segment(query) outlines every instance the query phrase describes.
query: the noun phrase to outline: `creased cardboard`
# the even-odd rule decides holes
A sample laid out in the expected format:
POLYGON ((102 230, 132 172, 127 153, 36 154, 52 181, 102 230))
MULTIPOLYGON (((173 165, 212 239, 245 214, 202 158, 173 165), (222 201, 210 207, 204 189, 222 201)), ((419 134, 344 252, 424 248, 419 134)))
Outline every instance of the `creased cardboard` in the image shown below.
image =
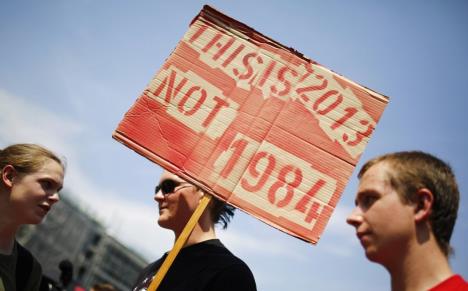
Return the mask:
POLYGON ((202 187, 207 191, 263 221, 289 234, 309 242, 316 243, 324 229, 387 103, 388 98, 353 82, 312 61, 293 49, 288 48, 206 5, 192 22, 187 32, 161 68, 125 116, 112 136, 122 143, 165 168, 202 187))

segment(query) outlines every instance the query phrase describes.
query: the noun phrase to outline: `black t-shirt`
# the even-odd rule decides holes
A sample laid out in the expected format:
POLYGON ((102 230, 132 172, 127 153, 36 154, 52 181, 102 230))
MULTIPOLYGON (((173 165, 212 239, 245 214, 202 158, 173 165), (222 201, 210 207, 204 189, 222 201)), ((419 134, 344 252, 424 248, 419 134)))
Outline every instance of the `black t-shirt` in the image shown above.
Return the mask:
MULTIPOLYGON (((241 260, 235 256, 217 239, 213 239, 183 248, 177 256, 169 270, 158 288, 158 291, 256 291, 256 284, 252 273, 246 264, 241 260)), ((147 290, 153 277, 162 264, 167 255, 165 255, 155 262, 146 267, 142 272, 132 290, 137 291, 147 290)))
POLYGON ((0 290, 5 290, 7 291, 16 290, 20 291, 25 290, 30 291, 39 290, 42 274, 42 269, 39 263, 28 250, 23 247, 16 241, 11 255, 6 255, 0 254, 0 290))

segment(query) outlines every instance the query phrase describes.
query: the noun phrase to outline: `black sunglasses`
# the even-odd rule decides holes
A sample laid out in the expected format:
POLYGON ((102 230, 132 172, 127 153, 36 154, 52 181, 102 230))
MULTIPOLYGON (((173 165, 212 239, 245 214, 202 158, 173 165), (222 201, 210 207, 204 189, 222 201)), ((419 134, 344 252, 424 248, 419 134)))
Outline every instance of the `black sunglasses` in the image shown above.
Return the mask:
MULTIPOLYGON (((160 184, 155 187, 155 194, 157 194, 160 190, 164 196, 175 192, 176 188, 187 182, 179 182, 174 180, 168 179, 164 180, 160 183, 160 184)), ((189 183, 187 186, 191 186, 189 183)))

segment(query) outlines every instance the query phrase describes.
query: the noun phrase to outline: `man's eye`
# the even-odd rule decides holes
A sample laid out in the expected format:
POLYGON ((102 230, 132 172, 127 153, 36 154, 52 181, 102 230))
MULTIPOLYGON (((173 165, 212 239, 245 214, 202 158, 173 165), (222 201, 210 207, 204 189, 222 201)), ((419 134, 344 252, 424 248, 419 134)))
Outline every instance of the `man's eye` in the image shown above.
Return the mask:
POLYGON ((361 202, 362 206, 366 208, 368 208, 376 201, 376 197, 375 196, 371 196, 370 195, 362 197, 361 202))

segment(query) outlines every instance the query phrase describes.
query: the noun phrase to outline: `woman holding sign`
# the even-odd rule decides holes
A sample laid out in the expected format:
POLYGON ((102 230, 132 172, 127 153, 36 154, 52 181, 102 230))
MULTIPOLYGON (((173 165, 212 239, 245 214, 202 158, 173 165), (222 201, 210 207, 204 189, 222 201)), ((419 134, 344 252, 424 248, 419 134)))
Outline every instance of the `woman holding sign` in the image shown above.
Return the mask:
MULTIPOLYGON (((241 260, 235 256, 217 239, 215 231, 215 224, 221 223, 225 229, 234 213, 234 208, 213 197, 199 219, 183 247, 165 276, 157 290, 161 291, 165 290, 230 291, 239 290, 252 291, 256 290, 255 280, 248 266, 241 260)), ((205 194, 201 189, 185 181, 176 175, 166 171, 161 175, 160 184, 156 186, 154 199, 159 204, 159 216, 158 223, 161 227, 172 230, 175 236, 175 241, 180 236, 184 228, 205 194)), ((146 290, 166 258, 167 253, 158 260, 146 267, 141 274, 133 288, 134 291, 146 290)))

